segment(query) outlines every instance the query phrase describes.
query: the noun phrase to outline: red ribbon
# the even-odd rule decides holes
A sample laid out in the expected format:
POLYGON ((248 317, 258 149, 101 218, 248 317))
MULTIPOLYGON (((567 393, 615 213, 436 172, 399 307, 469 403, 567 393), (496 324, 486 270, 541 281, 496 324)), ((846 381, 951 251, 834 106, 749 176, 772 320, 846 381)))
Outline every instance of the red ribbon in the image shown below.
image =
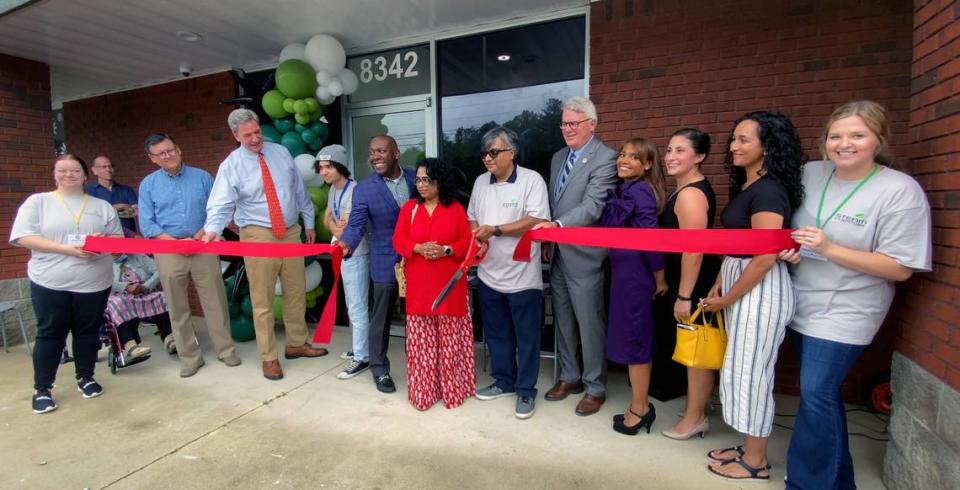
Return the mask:
POLYGON ((328 244, 269 243, 241 241, 219 241, 208 243, 195 240, 132 239, 108 237, 87 236, 83 249, 88 251, 102 253, 157 254, 208 254, 271 258, 299 257, 323 254, 331 254, 334 274, 334 282, 313 337, 313 342, 327 344, 332 340, 333 331, 336 315, 342 253, 341 247, 328 244))
POLYGON ((775 230, 761 229, 680 229, 567 227, 562 228, 546 228, 526 232, 521 238, 515 249, 513 258, 517 261, 530 262, 531 240, 548 241, 564 244, 633 250, 664 252, 745 255, 774 254, 786 249, 792 249, 800 247, 790 236, 792 230, 786 229, 775 230))

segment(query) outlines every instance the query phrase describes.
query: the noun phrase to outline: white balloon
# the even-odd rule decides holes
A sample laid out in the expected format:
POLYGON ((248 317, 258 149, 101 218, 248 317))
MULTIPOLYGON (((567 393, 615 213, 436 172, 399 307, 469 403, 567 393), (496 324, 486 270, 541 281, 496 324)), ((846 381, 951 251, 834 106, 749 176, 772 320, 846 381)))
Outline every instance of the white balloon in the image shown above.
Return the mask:
POLYGON ((343 95, 351 95, 357 90, 359 83, 358 77, 351 70, 344 68, 337 76, 342 86, 343 95))
POLYGON ((322 187, 325 183, 322 176, 318 173, 310 180, 304 183, 309 187, 322 187))
POLYGON ((322 71, 330 73, 337 73, 344 67, 346 60, 345 52, 340 42, 330 35, 323 34, 319 34, 310 38, 306 45, 305 52, 306 61, 318 72, 322 71))
POLYGON ((328 73, 323 71, 318 71, 316 74, 316 80, 319 86, 323 86, 327 84, 331 80, 332 76, 328 73))
POLYGON ((230 265, 230 262, 224 261, 220 261, 221 269, 221 274, 223 274, 230 265))
POLYGON ((295 165, 302 178, 305 182, 314 178, 316 174, 313 167, 314 163, 316 160, 314 155, 310 154, 301 154, 294 158, 295 165))
POLYGON ((322 267, 318 262, 314 262, 305 268, 305 273, 306 291, 311 291, 319 286, 322 279, 322 267))
POLYGON ((327 104, 321 101, 331 96, 329 89, 325 85, 321 85, 316 89, 315 94, 316 98, 323 104, 327 104))
POLYGON ((283 62, 292 59, 305 60, 305 45, 300 43, 292 43, 284 47, 281 51, 279 57, 279 62, 283 62))
POLYGON ((326 87, 329 91, 331 95, 336 96, 341 96, 344 92, 343 87, 339 79, 333 79, 328 83, 326 87))
POLYGON ((335 101, 336 97, 332 95, 328 95, 327 97, 318 97, 318 101, 323 105, 329 105, 333 103, 335 101))
POLYGON ((275 284, 275 296, 282 296, 283 293, 281 280, 278 278, 275 284))

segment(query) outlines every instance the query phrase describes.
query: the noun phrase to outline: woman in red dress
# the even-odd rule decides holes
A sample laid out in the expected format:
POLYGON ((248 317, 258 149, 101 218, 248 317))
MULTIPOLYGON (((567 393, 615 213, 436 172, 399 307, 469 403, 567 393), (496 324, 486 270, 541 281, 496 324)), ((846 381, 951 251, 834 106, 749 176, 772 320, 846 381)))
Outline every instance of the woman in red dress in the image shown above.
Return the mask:
POLYGON ((432 304, 465 257, 472 237, 465 210, 455 198, 456 190, 451 170, 442 160, 430 158, 418 163, 415 181, 419 196, 408 201, 400 211, 393 239, 394 248, 405 259, 406 293, 406 341, 409 401, 419 410, 426 410, 442 399, 446 408, 455 408, 475 393, 474 346, 472 323, 467 306, 467 283, 465 276, 460 279, 442 304, 434 312, 432 304))

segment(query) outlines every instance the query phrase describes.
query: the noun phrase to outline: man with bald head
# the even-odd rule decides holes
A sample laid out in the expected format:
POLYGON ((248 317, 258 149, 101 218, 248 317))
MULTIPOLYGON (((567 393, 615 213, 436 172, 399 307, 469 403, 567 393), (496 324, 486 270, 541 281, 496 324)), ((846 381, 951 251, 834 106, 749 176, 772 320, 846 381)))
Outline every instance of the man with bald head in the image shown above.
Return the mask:
POLYGON ((390 364, 387 355, 391 319, 396 303, 398 287, 394 272, 394 265, 401 259, 392 246, 393 234, 400 208, 410 198, 416 196, 413 171, 399 167, 400 151, 395 140, 388 135, 377 135, 369 141, 369 162, 375 173, 360 182, 354 190, 352 208, 349 221, 338 243, 347 255, 357 248, 369 229, 370 265, 370 275, 373 282, 373 309, 370 316, 369 338, 369 363, 378 390, 385 393, 391 393, 397 390, 390 374, 390 364))
POLYGON ((114 179, 114 168, 108 156, 102 156, 95 157, 91 171, 97 179, 85 185, 85 191, 90 195, 107 201, 117 210, 123 228, 133 233, 137 232, 136 218, 138 214, 138 198, 132 187, 117 183, 114 179))

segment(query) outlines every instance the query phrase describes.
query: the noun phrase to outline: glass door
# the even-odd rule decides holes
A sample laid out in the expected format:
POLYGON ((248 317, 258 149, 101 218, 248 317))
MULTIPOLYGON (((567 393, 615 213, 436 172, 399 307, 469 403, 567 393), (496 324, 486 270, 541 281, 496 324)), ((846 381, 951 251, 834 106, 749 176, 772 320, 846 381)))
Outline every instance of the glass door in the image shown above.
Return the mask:
POLYGON ((428 151, 434 156, 433 131, 427 131, 433 125, 428 121, 427 101, 421 101, 361 108, 349 110, 346 116, 346 128, 349 133, 350 149, 353 159, 353 175, 356 180, 361 180, 372 173, 368 155, 368 143, 372 137, 383 134, 389 135, 396 140, 401 153, 400 162, 402 166, 411 167, 425 157, 428 151))

